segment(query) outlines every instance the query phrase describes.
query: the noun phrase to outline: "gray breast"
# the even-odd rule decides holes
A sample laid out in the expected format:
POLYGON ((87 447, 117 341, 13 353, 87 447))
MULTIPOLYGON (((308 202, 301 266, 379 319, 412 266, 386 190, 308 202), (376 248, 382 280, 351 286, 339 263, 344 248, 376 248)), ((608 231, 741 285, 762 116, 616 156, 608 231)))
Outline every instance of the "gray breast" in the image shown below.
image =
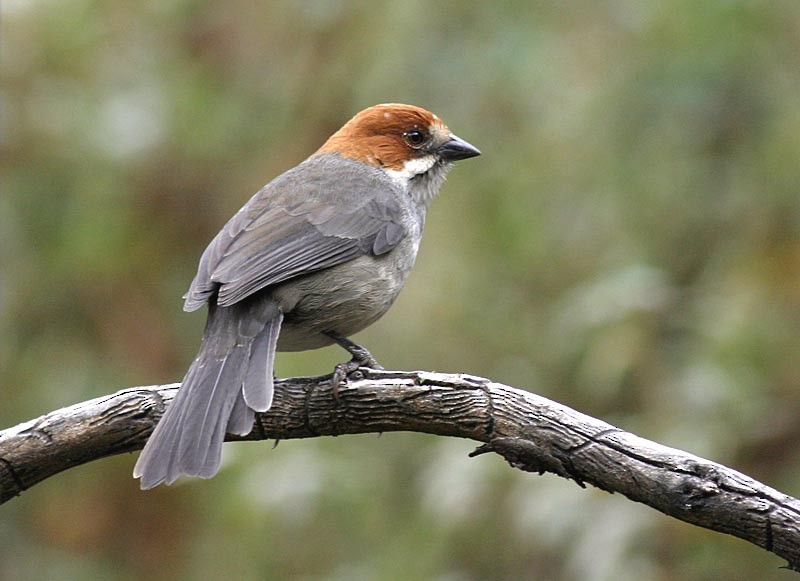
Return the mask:
POLYGON ((323 332, 331 332, 347 337, 362 330, 377 320, 389 309, 401 290, 414 263, 420 239, 419 225, 415 225, 411 234, 389 253, 379 256, 365 255, 340 265, 296 278, 276 286, 271 293, 285 314, 284 322, 278 339, 278 351, 295 351, 319 348, 333 343, 323 332))

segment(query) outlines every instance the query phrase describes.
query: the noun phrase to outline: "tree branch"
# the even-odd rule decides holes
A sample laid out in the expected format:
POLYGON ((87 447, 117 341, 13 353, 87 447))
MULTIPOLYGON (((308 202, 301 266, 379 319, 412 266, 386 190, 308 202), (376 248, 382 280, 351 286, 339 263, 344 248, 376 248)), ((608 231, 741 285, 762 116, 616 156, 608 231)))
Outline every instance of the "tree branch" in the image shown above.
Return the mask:
MULTIPOLYGON (((258 415, 253 431, 246 437, 228 437, 233 440, 290 439, 332 435, 397 431, 412 431, 472 439, 483 443, 472 455, 494 452, 505 458, 511 466, 530 472, 547 472, 623 495, 686 522, 742 538, 787 560, 789 568, 800 572, 800 502, 734 470, 687 453, 651 442, 534 394, 473 376, 424 372, 361 371, 353 375, 335 399, 331 393, 329 377, 278 380, 274 405, 268 413, 258 415)), ((0 433, 0 504, 39 482, 59 472, 102 457, 141 449, 179 384, 128 389, 53 412, 0 433)))

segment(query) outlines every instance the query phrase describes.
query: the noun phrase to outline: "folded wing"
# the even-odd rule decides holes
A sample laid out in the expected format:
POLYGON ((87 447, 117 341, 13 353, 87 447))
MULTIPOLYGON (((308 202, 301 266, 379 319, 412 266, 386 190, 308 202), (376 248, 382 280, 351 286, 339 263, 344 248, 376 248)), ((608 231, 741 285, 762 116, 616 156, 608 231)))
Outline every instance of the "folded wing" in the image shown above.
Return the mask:
POLYGON ((263 188, 226 224, 204 252, 195 278, 185 298, 185 311, 197 310, 216 292, 218 306, 229 306, 267 287, 298 276, 346 262, 364 254, 380 255, 390 251, 406 236, 404 209, 394 185, 378 170, 348 167, 354 163, 333 155, 315 157, 284 174, 263 188))

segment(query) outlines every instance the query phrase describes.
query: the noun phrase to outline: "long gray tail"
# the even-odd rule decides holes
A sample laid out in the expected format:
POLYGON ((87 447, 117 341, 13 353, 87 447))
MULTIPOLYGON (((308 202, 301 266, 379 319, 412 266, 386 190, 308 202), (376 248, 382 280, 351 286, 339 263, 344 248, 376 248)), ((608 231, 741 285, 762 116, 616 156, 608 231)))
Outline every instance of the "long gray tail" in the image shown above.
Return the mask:
POLYGON ((272 405, 274 355, 283 315, 274 302, 258 297, 248 300, 223 308, 210 303, 207 323, 199 354, 188 371, 178 392, 147 442, 134 468, 133 476, 141 479, 140 488, 149 489, 163 482, 170 485, 181 475, 209 478, 219 470, 225 432, 244 435, 252 429, 255 411, 264 412, 272 405))

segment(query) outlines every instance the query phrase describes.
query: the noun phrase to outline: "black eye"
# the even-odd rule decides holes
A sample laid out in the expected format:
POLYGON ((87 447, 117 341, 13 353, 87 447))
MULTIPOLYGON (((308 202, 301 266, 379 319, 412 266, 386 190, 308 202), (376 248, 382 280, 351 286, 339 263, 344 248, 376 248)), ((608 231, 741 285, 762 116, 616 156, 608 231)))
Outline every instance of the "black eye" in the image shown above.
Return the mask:
POLYGON ((410 147, 415 148, 419 148, 425 144, 427 140, 427 134, 421 130, 414 129, 404 132, 404 138, 406 142, 410 147))

